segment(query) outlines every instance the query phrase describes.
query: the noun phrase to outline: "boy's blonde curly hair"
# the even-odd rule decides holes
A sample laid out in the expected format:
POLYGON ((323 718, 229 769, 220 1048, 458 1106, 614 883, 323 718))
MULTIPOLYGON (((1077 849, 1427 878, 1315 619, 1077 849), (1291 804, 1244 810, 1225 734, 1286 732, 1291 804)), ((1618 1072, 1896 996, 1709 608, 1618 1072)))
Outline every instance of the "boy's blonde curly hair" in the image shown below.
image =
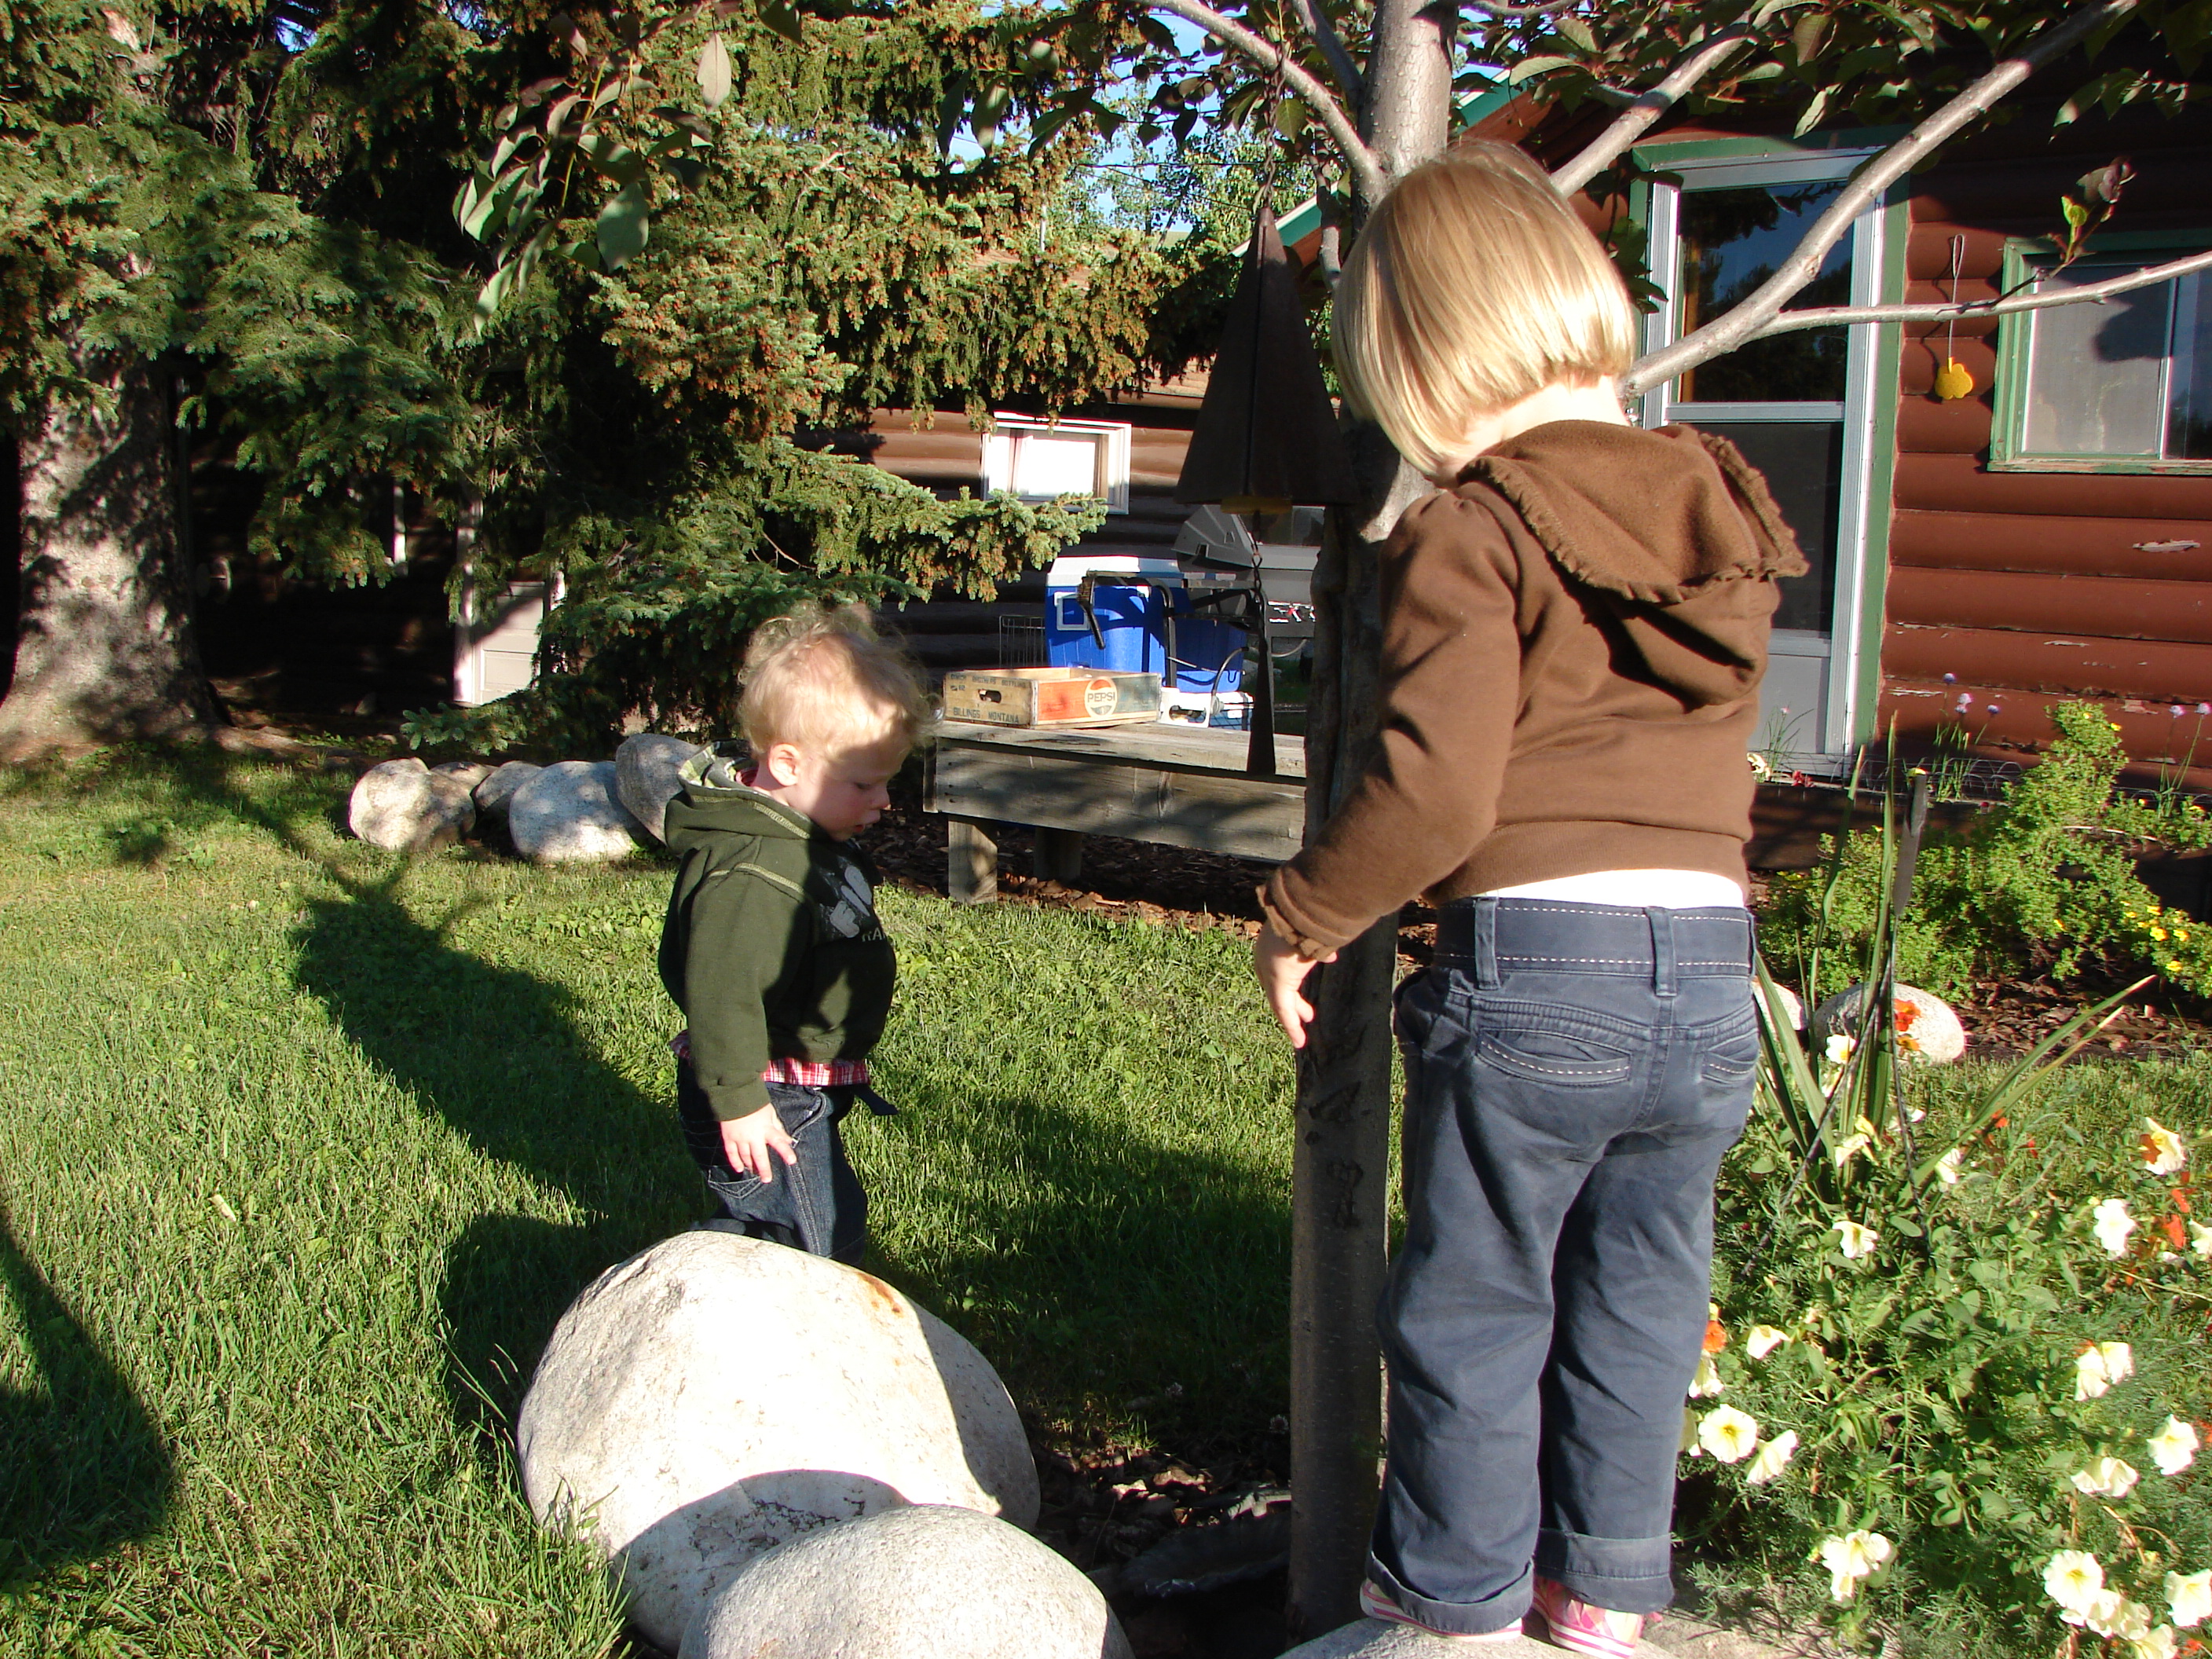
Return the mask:
POLYGON ((898 733, 910 748, 927 738, 938 717, 921 668, 899 644, 879 635, 867 610, 858 604, 829 607, 810 602, 756 628, 744 656, 738 714, 742 730, 756 757, 779 742, 815 754, 836 754, 898 733))

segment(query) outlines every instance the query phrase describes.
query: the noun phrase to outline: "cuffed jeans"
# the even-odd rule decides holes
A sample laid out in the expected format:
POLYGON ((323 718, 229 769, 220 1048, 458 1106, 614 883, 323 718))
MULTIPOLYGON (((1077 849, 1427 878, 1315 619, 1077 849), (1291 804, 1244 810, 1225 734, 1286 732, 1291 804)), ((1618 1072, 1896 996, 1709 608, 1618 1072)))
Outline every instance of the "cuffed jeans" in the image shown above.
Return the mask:
POLYGON ((1408 1231, 1380 1312, 1390 1385, 1387 1470, 1370 1573, 1405 1610, 1438 1629, 1472 1635, 1516 1625, 1530 1602, 1532 1568, 1592 1605, 1642 1613, 1668 1604, 1671 1503, 1686 1396, 1708 1317, 1713 1179, 1749 1113, 1759 1043, 1749 980, 1751 919, 1742 908, 1632 909, 1531 899, 1473 899, 1444 908, 1434 965, 1401 986, 1396 1019, 1407 1073, 1403 1167, 1408 1231))
POLYGON ((867 1197, 847 1158, 840 1127, 861 1091, 852 1086, 820 1088, 770 1082, 769 1097, 799 1156, 795 1164, 775 1160, 772 1183, 730 1167, 722 1145, 720 1125, 689 1061, 678 1060, 678 1103, 687 1146, 730 1225, 744 1233, 854 1265, 862 1258, 866 1246, 867 1197))

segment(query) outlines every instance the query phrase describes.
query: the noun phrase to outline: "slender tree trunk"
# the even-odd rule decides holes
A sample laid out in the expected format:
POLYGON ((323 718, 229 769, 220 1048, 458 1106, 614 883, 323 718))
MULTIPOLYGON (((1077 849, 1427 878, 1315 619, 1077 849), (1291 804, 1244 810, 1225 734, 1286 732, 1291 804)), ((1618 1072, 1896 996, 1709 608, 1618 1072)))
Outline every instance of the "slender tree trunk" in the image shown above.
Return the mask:
MULTIPOLYGON (((1309 994, 1317 1013, 1298 1063, 1293 1192, 1291 1633, 1300 1640, 1354 1619, 1377 1492, 1382 1407, 1380 1350, 1373 1316, 1386 1274, 1391 1042, 1389 995, 1395 963, 1396 917, 1389 916, 1316 972, 1309 994)), ((1375 744, 1381 632, 1377 553, 1401 512, 1426 489, 1375 427, 1361 426, 1352 434, 1362 503, 1331 511, 1315 581, 1316 660, 1307 736, 1309 837, 1357 782, 1375 744)), ((1421 11, 1409 0, 1381 0, 1360 128, 1393 179, 1444 149, 1450 112, 1449 13, 1421 11)), ((1355 201, 1356 228, 1376 202, 1355 201)))
POLYGON ((217 721, 191 626, 191 586, 184 565, 172 423, 155 365, 135 358, 107 366, 97 377, 110 398, 104 407, 56 401, 20 441, 21 568, 20 619, 13 681, 0 709, 0 760, 18 762, 118 741, 205 736, 217 721))

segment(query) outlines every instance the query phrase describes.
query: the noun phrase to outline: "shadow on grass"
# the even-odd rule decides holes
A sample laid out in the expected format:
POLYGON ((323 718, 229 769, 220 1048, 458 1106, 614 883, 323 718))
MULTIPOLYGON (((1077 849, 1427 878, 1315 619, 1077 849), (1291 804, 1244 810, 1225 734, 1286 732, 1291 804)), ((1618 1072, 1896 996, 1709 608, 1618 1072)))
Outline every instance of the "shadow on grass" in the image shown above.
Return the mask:
POLYGON ((43 1395, 0 1389, 0 1585, 22 1582, 68 1561, 86 1559, 154 1532, 164 1517, 175 1480, 172 1463, 152 1418, 105 1353, 19 1247, 4 1214, 0 1212, 0 1279, 18 1311, 44 1387, 43 1395))

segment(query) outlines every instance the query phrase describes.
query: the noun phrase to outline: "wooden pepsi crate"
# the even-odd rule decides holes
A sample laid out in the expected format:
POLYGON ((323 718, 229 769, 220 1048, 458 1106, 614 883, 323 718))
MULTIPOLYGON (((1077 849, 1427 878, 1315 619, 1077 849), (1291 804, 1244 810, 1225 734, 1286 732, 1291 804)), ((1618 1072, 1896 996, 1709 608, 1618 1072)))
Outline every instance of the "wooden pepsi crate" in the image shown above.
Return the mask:
POLYGON ((1077 666, 959 670, 948 673, 943 684, 943 708, 946 719, 998 726, 1037 727, 1114 726, 1158 720, 1161 704, 1161 680, 1158 674, 1109 672, 1077 666))

